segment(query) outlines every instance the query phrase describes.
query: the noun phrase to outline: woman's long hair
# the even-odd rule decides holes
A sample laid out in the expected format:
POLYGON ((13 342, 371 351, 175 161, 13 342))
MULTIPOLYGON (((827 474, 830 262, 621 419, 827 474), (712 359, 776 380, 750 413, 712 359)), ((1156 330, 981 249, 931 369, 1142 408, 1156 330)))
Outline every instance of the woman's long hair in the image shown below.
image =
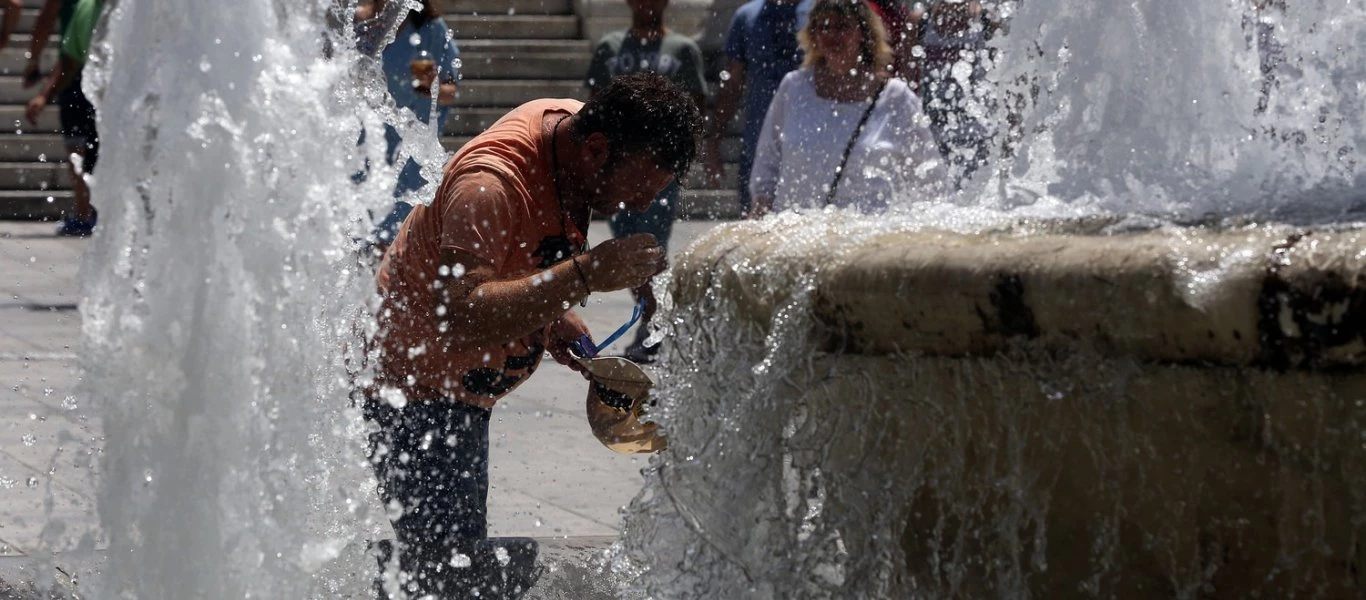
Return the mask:
POLYGON ((888 35, 882 20, 869 6, 865 0, 818 0, 809 13, 806 26, 798 33, 798 41, 805 53, 803 66, 809 68, 823 64, 824 58, 814 42, 814 28, 817 24, 833 17, 849 17, 856 21, 861 34, 860 63, 871 71, 888 72, 895 68, 893 51, 888 42, 888 35))

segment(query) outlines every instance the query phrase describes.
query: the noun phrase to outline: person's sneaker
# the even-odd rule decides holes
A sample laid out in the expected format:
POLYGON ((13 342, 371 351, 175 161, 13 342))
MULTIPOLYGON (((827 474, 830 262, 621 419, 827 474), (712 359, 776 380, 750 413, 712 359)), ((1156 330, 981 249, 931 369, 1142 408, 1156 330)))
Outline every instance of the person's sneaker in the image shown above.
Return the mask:
POLYGON ((622 356, 627 359, 639 364, 648 364, 653 363, 661 345, 647 346, 644 345, 644 339, 638 339, 624 350, 622 356))
POLYGON ((82 237, 90 236, 93 232, 98 217, 97 213, 92 212, 91 218, 87 221, 74 217, 63 220, 61 224, 55 232, 57 236, 82 237))

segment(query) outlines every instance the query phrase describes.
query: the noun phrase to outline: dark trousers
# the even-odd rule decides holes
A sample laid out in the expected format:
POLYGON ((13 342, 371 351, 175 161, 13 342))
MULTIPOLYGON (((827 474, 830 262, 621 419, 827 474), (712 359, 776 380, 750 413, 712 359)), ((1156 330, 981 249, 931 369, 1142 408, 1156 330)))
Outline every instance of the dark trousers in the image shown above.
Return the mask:
MULTIPOLYGON (((380 428, 369 437, 370 459, 379 483, 379 494, 389 512, 396 539, 373 545, 382 570, 389 575, 391 589, 395 583, 411 597, 466 598, 478 593, 479 598, 517 598, 534 582, 536 541, 516 538, 487 539, 487 519, 489 410, 446 399, 416 401, 396 409, 382 400, 368 399, 364 406, 365 416, 380 428)), ((386 598, 383 575, 377 582, 381 598, 386 598)))

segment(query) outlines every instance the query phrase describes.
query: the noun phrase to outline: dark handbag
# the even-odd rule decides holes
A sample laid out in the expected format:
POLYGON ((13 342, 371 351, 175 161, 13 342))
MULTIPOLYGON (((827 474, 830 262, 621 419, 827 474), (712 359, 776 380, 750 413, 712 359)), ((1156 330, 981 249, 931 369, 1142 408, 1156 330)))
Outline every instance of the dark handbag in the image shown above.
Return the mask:
POLYGON ((827 206, 832 204, 844 170, 852 150, 873 110, 888 80, 883 79, 874 95, 872 100, 859 121, 846 147, 825 200, 827 206))

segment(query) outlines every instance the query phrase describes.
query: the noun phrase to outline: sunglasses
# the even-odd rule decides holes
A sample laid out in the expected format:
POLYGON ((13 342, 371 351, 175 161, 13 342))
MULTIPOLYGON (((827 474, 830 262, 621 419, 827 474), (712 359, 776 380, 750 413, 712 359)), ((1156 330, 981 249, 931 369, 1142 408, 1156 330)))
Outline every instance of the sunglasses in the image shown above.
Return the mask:
POLYGON ((595 345, 588 333, 582 336, 570 345, 570 351, 576 356, 583 359, 592 358, 624 335, 638 322, 642 315, 645 307, 645 301, 642 297, 635 305, 631 318, 601 343, 595 345))

